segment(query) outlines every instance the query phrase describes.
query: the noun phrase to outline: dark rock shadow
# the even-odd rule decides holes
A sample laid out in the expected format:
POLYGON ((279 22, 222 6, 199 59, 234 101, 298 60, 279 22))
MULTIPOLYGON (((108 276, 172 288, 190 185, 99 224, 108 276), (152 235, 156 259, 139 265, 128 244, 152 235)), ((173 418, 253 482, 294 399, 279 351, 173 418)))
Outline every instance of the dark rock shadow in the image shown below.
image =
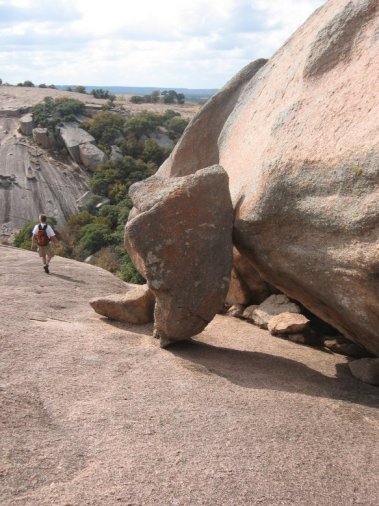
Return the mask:
POLYGON ((125 322, 115 321, 117 320, 112 320, 106 317, 100 317, 101 321, 115 328, 124 330, 130 332, 134 334, 139 334, 153 337, 153 323, 144 324, 138 325, 125 322))
POLYGON ((347 402, 379 408, 379 388, 359 382, 351 375, 348 364, 337 364, 336 368, 337 378, 331 378, 295 360, 259 352, 242 351, 218 347, 195 341, 183 341, 169 346, 168 350, 176 356, 193 363, 204 367, 211 373, 222 377, 233 383, 246 388, 274 390, 305 394, 310 396, 342 400, 347 402))
POLYGON ((56 277, 66 281, 73 282, 79 284, 86 284, 84 281, 78 280, 74 278, 64 275, 50 272, 50 276, 56 277))

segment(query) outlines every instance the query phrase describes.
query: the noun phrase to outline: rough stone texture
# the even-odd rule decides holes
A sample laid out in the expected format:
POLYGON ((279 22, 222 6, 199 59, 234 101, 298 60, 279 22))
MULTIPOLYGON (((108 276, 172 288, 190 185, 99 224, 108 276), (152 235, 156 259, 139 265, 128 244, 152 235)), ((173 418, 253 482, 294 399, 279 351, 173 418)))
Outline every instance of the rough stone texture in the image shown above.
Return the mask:
POLYGON ((104 163, 108 158, 106 154, 96 146, 90 143, 86 143, 79 146, 79 154, 81 163, 89 170, 94 171, 96 167, 104 163))
POLYGON ((230 282, 228 292, 226 298, 226 304, 231 305, 237 304, 247 306, 250 302, 251 296, 249 290, 246 286, 244 282, 240 277, 238 273, 234 267, 231 272, 230 282))
POLYGON ((232 200, 235 211, 234 242, 239 251, 247 258, 265 281, 299 302, 350 339, 379 355, 378 261, 379 220, 379 91, 378 80, 379 58, 379 2, 375 0, 330 0, 319 9, 256 74, 246 80, 235 105, 223 97, 217 110, 228 111, 222 118, 224 125, 219 136, 219 113, 211 108, 201 111, 176 147, 172 156, 162 167, 162 174, 174 176, 195 171, 213 155, 212 162, 221 164, 229 174, 232 200), (218 125, 214 134, 213 124, 218 125))
POLYGON ((260 59, 249 64, 243 69, 203 106, 200 112, 192 119, 179 143, 175 147, 170 156, 159 169, 158 175, 167 177, 188 175, 206 167, 219 162, 219 157, 217 141, 225 122, 237 102, 247 83, 268 60, 260 59))
POLYGON ((345 339, 336 338, 332 339, 326 339, 322 345, 335 353, 337 353, 356 358, 363 358, 368 356, 370 354, 366 350, 355 343, 351 342, 345 339))
POLYGON ((254 323, 262 328, 267 329, 268 324, 273 317, 282 313, 301 313, 300 307, 296 303, 292 302, 283 294, 273 295, 269 297, 254 310, 252 314, 252 319, 254 323))
POLYGON ((234 304, 227 310, 226 314, 229 316, 235 317, 237 318, 241 318, 245 308, 246 307, 240 304, 234 304))
POLYGON ((55 141, 49 134, 49 132, 47 128, 34 128, 33 127, 32 132, 33 139, 37 145, 45 149, 49 149, 54 145, 55 141))
POLYGON ((309 321, 304 315, 296 313, 285 312, 271 318, 268 324, 268 329, 272 335, 290 334, 294 334, 302 332, 309 325, 309 321))
POLYGON ((28 113, 20 118, 19 122, 19 126, 20 132, 24 135, 28 136, 32 135, 33 127, 33 117, 31 113, 28 113))
POLYGON ((353 376, 362 381, 369 384, 379 386, 379 358, 361 358, 363 359, 356 360, 349 363, 349 367, 353 376))
POLYGON ((59 133, 66 148, 70 155, 72 159, 78 163, 81 163, 80 145, 90 143, 94 143, 95 139, 89 133, 73 124, 68 123, 63 126, 59 128, 59 133))
POLYGON ((111 293, 125 294, 128 285, 105 270, 56 256, 49 275, 44 275, 37 253, 0 246, 1 312, 0 381, 0 506, 167 506, 304 506, 371 506, 379 504, 379 451, 378 446, 379 388, 359 382, 350 374, 346 357, 295 344, 272 336, 267 332, 238 319, 217 315, 197 339, 162 350, 152 336, 152 325, 138 326, 110 321, 95 314, 87 302, 90 298, 111 293))
POLYGON ((256 305, 251 305, 245 308, 245 309, 242 315, 243 318, 251 322, 253 322, 254 315, 254 311, 260 306, 255 304, 256 305))
POLYGON ((91 307, 99 314, 107 317, 113 320, 127 322, 133 324, 145 324, 153 321, 154 306, 155 302, 154 296, 146 285, 131 285, 130 290, 124 295, 112 295, 105 297, 92 299, 90 302, 91 307))
POLYGON ((232 223, 233 215, 228 186, 228 179, 224 170, 218 166, 213 166, 186 177, 167 179, 154 176, 132 186, 130 192, 135 208, 134 216, 126 226, 125 245, 135 264, 147 281, 156 298, 155 315, 155 331, 163 346, 172 341, 185 339, 198 333, 207 325, 222 306, 228 289, 232 259, 232 223))
MULTIPOLYGON (((0 184, 0 242, 11 242, 15 233, 27 223, 37 218, 41 211, 56 218, 58 227, 61 228, 69 217, 78 212, 76 199, 88 189, 88 176, 81 170, 73 170, 70 159, 65 163, 56 161, 43 150, 22 136, 18 131, 18 119, 0 117, 0 173, 3 177, 4 186, 0 184), (32 172, 33 179, 28 178, 30 172, 32 172)), ((0 89, 0 108, 1 106, 1 87, 0 89)))
POLYGON ((233 266, 240 280, 243 285, 248 297, 250 305, 253 304, 260 304, 272 294, 279 291, 264 281, 254 266, 245 255, 241 254, 234 246, 233 251, 233 266))

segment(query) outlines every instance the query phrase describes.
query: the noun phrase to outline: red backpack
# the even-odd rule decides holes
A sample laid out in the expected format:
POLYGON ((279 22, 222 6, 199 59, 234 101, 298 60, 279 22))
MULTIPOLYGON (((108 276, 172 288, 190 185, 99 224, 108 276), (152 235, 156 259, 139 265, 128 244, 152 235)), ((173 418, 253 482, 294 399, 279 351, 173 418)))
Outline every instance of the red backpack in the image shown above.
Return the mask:
POLYGON ((47 246, 49 242, 49 240, 48 236, 46 232, 47 224, 43 225, 39 224, 38 226, 37 241, 38 245, 42 247, 47 246))

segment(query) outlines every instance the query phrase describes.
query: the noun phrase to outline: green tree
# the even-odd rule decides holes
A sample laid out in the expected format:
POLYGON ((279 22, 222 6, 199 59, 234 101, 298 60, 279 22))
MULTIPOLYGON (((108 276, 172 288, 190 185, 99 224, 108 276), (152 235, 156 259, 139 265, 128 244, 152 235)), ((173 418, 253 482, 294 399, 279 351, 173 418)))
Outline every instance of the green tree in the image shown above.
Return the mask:
POLYGON ((165 122, 165 125, 169 132, 169 137, 175 141, 177 141, 185 129, 188 123, 188 121, 179 116, 174 116, 165 122))
POLYGON ((79 85, 76 86, 74 91, 78 93, 86 94, 86 90, 85 86, 79 85))
POLYGON ((55 100, 50 97, 45 97, 44 101, 32 107, 33 120, 36 126, 49 128, 54 134, 55 126, 64 121, 74 121, 77 114, 84 114, 85 106, 82 102, 74 99, 65 98, 55 99, 55 100))
POLYGON ((141 155, 142 160, 146 162, 153 162, 158 168, 161 164, 167 156, 165 152, 157 143, 157 142, 151 139, 147 139, 144 143, 143 148, 141 155))
POLYGON ((105 151, 110 151, 110 147, 112 144, 116 144, 117 139, 123 139, 123 131, 124 121, 120 115, 112 112, 105 111, 100 113, 99 113, 93 118, 83 123, 82 127, 88 131, 95 139, 97 144, 99 144, 105 147, 105 151))

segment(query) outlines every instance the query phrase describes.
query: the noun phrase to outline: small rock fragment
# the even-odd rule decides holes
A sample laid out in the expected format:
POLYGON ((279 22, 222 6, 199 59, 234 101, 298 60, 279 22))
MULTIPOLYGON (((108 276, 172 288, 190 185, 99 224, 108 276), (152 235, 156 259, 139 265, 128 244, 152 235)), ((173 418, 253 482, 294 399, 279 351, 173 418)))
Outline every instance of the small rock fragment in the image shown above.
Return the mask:
POLYGON ((296 334, 303 331, 309 323, 309 321, 304 315, 296 313, 285 312, 278 315, 272 317, 268 323, 268 329, 272 335, 291 334, 296 334))
POLYGON ((134 324, 145 324, 153 321, 155 299, 153 294, 146 285, 136 285, 133 289, 129 291, 124 295, 113 295, 105 297, 92 299, 90 302, 91 307, 99 314, 113 320, 126 322, 134 324))

